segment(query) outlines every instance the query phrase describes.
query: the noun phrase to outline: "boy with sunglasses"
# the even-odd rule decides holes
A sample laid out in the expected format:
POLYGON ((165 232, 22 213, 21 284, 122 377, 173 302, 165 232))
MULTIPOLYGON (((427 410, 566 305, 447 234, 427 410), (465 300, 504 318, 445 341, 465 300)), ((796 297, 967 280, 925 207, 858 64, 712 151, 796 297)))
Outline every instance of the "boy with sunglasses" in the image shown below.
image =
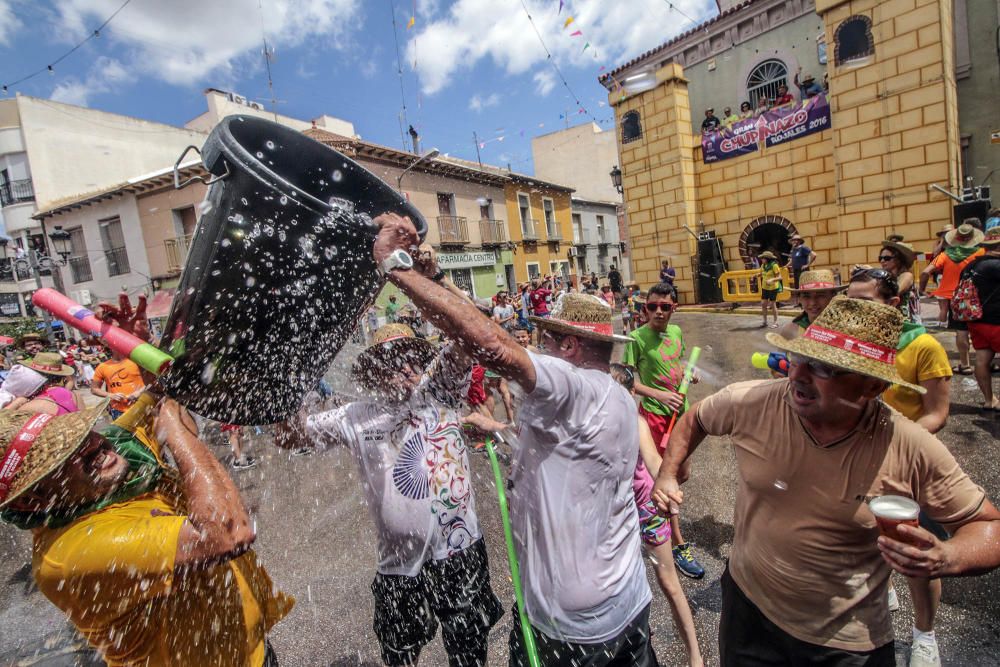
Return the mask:
MULTIPOLYGON (((684 372, 685 347, 681 327, 669 323, 677 302, 676 292, 671 284, 659 283, 648 290, 644 308, 646 323, 629 333, 632 343, 624 350, 623 363, 635 367, 639 375, 635 382, 635 393, 642 397, 639 413, 648 424, 654 440, 662 457, 667 443, 663 442, 671 418, 675 411, 682 414, 686 408, 684 397, 676 391, 682 380, 684 372)), ((675 563, 682 573, 689 577, 698 579, 704 576, 704 571, 681 534, 678 514, 671 517, 671 538, 675 563)), ((636 485, 652 487, 652 477, 641 462, 636 471, 636 485)))

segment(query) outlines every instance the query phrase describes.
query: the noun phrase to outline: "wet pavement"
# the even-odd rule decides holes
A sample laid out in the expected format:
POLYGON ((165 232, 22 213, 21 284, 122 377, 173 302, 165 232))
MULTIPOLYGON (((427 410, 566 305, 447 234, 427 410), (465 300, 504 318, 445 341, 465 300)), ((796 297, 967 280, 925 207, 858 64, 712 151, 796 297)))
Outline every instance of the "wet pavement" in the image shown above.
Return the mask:
MULTIPOLYGON (((278 586, 298 599, 294 610, 273 631, 270 638, 283 665, 380 665, 378 646, 371 628, 375 541, 353 460, 347 451, 338 449, 297 458, 270 445, 267 433, 252 435, 251 453, 261 459, 259 466, 233 474, 257 518, 257 551, 278 586)), ((692 479, 686 484, 682 528, 707 572, 702 581, 684 580, 707 664, 718 664, 716 636, 720 609, 719 579, 733 539, 732 515, 736 483, 733 450, 721 439, 711 438, 693 456, 692 479)), ((32 587, 30 573, 30 536, 5 525, 0 526, 0 666, 98 664, 79 643, 59 612, 32 587)), ((983 577, 946 580, 936 629, 944 665, 1000 665, 1000 571, 983 577)), ((731 382, 763 376, 749 365, 751 353, 768 350, 757 316, 678 313, 673 321, 683 328, 688 346, 702 345, 702 382, 691 389, 695 399, 731 382)), ((952 385, 952 415, 941 436, 963 466, 994 500, 1000 497, 1000 468, 997 463, 1000 414, 985 415, 980 412, 981 397, 972 377, 955 376, 952 385)), ((494 588, 508 612, 491 634, 490 665, 506 665, 512 595, 492 475, 485 455, 473 454, 478 511, 488 547, 494 588)), ((654 646, 663 665, 686 665, 684 648, 673 628, 669 608, 650 570, 649 576, 654 595, 651 617, 654 646)), ((905 580, 895 577, 902 608, 894 616, 898 663, 905 666, 912 619, 905 580)), ((342 368, 359 348, 349 344, 329 376, 338 391, 351 390, 342 368)), ((424 650, 420 664, 436 666, 447 664, 439 636, 424 650)), ((212 449, 222 458, 230 456, 215 430, 212 449)), ((954 358, 954 336, 948 332, 937 335, 954 358)))

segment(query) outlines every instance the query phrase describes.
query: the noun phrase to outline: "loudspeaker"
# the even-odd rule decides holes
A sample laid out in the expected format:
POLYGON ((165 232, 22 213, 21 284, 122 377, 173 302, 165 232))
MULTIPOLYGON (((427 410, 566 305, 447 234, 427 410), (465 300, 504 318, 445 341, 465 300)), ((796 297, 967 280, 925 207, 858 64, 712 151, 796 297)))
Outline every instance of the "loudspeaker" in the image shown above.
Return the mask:
POLYGON ((725 264, 721 262, 700 263, 698 266, 698 271, 695 277, 697 288, 697 297, 698 303, 718 303, 722 302, 722 290, 718 280, 725 271, 725 264))
POLYGON ((721 263, 724 261, 722 251, 722 244, 721 240, 714 237, 714 232, 709 232, 711 238, 699 239, 698 244, 698 253, 699 263, 703 264, 716 263, 721 263))
POLYGON ((953 209, 954 213, 954 226, 957 228, 966 218, 975 217, 979 219, 981 223, 985 221, 990 207, 990 201, 986 199, 960 204, 956 204, 953 209))

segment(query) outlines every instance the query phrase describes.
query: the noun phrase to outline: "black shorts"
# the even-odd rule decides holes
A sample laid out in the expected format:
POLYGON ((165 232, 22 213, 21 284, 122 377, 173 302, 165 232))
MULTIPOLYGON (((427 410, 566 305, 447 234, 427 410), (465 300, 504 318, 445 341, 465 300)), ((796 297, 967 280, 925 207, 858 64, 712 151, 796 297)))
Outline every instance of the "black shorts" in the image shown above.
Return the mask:
POLYGON ((776 289, 775 290, 764 289, 763 288, 761 292, 762 296, 762 300, 775 302, 777 299, 778 295, 780 291, 776 289))
POLYGON ((799 286, 800 277, 802 273, 805 269, 805 267, 801 267, 797 268, 793 268, 792 273, 793 285, 795 289, 798 289, 800 285, 799 286))
POLYGON ((480 540, 461 552, 444 560, 426 562, 416 577, 377 574, 371 586, 375 598, 374 631, 380 643, 382 660, 388 665, 407 665, 415 663, 423 647, 434 638, 439 621, 442 628, 442 639, 452 667, 461 667, 487 665, 487 639, 490 628, 504 615, 501 603, 491 590, 487 554, 484 541, 480 540))
POLYGON ((954 319, 952 313, 950 305, 947 310, 947 321, 946 328, 947 330, 966 331, 968 330, 968 322, 960 321, 954 319))
MULTIPOLYGON (((534 637, 540 664, 544 667, 579 665, 589 667, 658 667, 658 663, 650 641, 649 614, 651 608, 648 604, 617 636, 605 642, 594 644, 583 644, 567 642, 552 638, 534 629, 534 637)), ((528 659, 524 648, 519 616, 516 603, 512 609, 513 626, 509 638, 509 667, 528 667, 528 659)))
POLYGON ((722 667, 758 667, 778 665, 821 665, 829 667, 896 667, 894 644, 892 641, 871 651, 857 652, 821 646, 802 641, 785 632, 769 620, 745 595, 732 578, 727 565, 721 579, 722 609, 719 630, 719 648, 722 667))

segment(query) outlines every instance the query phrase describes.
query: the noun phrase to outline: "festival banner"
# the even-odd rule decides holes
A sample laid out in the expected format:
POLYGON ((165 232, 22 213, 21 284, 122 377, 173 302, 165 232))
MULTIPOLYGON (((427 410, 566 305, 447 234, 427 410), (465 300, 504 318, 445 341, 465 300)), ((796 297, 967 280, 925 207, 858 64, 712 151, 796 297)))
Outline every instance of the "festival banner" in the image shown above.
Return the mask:
POLYGON ((703 159, 704 163, 711 163, 757 151, 761 140, 769 147, 799 138, 831 127, 830 107, 823 94, 768 111, 758 117, 742 120, 714 132, 704 133, 702 137, 703 159))

